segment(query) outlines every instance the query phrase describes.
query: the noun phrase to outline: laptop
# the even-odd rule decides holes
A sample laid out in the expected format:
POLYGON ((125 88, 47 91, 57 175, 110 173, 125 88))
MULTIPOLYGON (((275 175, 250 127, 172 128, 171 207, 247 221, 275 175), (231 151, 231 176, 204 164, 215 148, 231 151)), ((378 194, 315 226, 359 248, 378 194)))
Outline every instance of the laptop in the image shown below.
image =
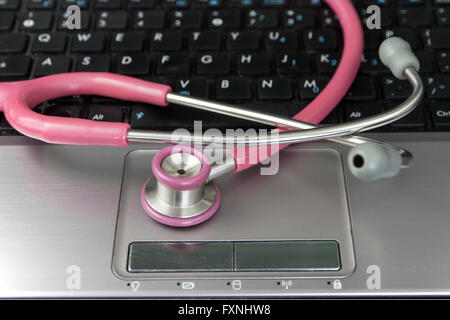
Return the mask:
MULTIPOLYGON (((291 146, 280 153, 277 161, 216 179, 223 202, 214 217, 196 226, 184 228, 168 227, 148 217, 139 201, 140 190, 151 175, 151 160, 162 144, 133 144, 125 148, 52 145, 32 140, 15 131, 0 113, 0 297, 278 297, 395 296, 447 296, 450 292, 450 231, 450 0, 353 0, 365 28, 365 51, 358 77, 342 102, 322 123, 330 125, 362 118, 390 109, 408 97, 412 90, 406 81, 397 80, 379 60, 377 49, 384 38, 398 36, 408 40, 421 62, 421 74, 426 87, 426 96, 419 108, 401 120, 364 135, 408 148, 414 156, 413 165, 392 178, 366 183, 353 177, 344 163, 349 148, 325 141, 291 146), (369 5, 380 7, 381 29, 366 28, 369 5), (260 174, 272 164, 272 174, 260 174)), ((220 101, 291 118, 317 96, 333 74, 340 59, 342 39, 338 21, 331 10, 318 0, 0 0, 0 82, 20 80, 67 72, 111 72, 171 85, 180 94, 220 101), (81 10, 79 27, 69 28, 67 8, 74 5, 81 10)), ((181 128, 193 130, 195 121, 201 121, 202 129, 271 129, 260 124, 174 105, 164 108, 95 96, 72 96, 46 102, 33 110, 44 115, 129 123, 132 128, 170 131, 181 128)))

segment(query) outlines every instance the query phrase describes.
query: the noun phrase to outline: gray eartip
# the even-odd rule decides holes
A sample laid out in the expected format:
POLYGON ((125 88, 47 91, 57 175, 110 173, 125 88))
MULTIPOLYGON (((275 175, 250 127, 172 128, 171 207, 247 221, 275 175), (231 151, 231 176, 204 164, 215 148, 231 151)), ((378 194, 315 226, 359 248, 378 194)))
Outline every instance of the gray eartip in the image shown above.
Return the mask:
POLYGON ((402 160, 400 153, 395 149, 390 146, 376 143, 365 143, 356 146, 348 153, 348 166, 353 175, 363 181, 373 181, 394 176, 401 170, 402 160))
POLYGON ((389 68, 396 78, 401 79, 406 79, 404 75, 404 71, 409 67, 414 67, 418 73, 420 68, 420 64, 418 59, 412 50, 408 42, 398 37, 392 37, 383 41, 379 49, 379 53, 380 59, 385 66, 389 68))

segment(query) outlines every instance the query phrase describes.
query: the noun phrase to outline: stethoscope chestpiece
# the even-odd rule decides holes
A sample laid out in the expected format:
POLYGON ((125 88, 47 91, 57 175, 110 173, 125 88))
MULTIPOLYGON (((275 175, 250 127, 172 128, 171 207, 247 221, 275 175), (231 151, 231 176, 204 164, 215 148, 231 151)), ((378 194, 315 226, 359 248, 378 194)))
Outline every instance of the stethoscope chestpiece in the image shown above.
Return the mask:
POLYGON ((148 179, 142 189, 141 196, 141 202, 144 209, 149 216, 162 224, 179 227, 186 227, 196 225, 203 222, 212 217, 219 207, 220 203, 220 192, 216 184, 208 181, 211 170, 211 165, 209 159, 201 150, 185 145, 173 145, 165 148, 159 151, 154 157, 152 161, 152 166, 153 176, 148 179))

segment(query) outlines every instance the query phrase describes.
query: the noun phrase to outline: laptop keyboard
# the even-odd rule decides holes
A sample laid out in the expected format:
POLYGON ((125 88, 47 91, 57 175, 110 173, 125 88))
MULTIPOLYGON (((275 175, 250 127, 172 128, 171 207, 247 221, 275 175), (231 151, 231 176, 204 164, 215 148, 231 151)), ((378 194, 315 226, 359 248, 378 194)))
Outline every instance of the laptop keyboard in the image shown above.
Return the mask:
MULTIPOLYGON (((338 65, 342 46, 342 38, 338 22, 332 11, 318 0, 34 0, 0 0, 0 82, 29 79, 59 73, 81 71, 112 72, 168 84, 181 94, 226 102, 291 118, 318 95, 327 83, 338 65), (81 8, 81 30, 68 31, 66 8, 74 3, 81 8)), ((426 87, 426 97, 421 106, 408 116, 395 123, 376 130, 393 132, 416 131, 450 131, 450 0, 355 0, 355 4, 363 20, 367 18, 366 7, 375 3, 381 7, 381 30, 365 30, 365 53, 358 77, 342 102, 323 122, 327 124, 339 123, 372 115, 393 107, 408 96, 411 90, 408 82, 396 80, 378 59, 377 48, 384 38, 396 35, 407 39, 421 60, 421 71, 426 87)), ((142 104, 94 96, 84 97, 60 98, 36 107, 36 111, 47 115, 82 118, 100 121, 129 122, 133 128, 169 130, 179 128, 193 129, 194 120, 202 120, 203 129, 214 128, 259 128, 264 126, 229 117, 173 105, 163 109, 142 104)), ((5 135, 18 135, 0 112, 0 134, 5 135)))

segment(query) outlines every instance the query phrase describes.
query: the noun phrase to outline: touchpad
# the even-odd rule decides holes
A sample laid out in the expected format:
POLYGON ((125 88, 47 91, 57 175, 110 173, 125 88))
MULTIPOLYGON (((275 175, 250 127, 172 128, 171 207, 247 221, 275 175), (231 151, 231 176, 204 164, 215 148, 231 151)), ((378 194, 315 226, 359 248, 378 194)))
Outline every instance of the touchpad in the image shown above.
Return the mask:
POLYGON ((278 277, 287 275, 292 278, 303 277, 345 276, 353 272, 355 265, 351 229, 341 154, 331 148, 300 147, 283 150, 279 155, 279 162, 275 160, 268 166, 256 166, 240 173, 230 173, 216 180, 222 196, 220 208, 212 218, 199 225, 186 228, 169 227, 151 219, 140 205, 140 190, 151 174, 151 161, 157 150, 134 150, 126 156, 121 194, 113 262, 114 271, 122 278, 225 277, 278 277))

